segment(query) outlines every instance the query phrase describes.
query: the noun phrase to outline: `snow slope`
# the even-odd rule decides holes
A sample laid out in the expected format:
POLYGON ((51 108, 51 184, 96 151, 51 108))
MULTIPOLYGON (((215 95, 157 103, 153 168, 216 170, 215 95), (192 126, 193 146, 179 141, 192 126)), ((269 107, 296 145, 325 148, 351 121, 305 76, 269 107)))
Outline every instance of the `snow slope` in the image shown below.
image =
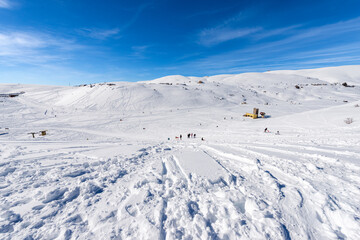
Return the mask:
POLYGON ((315 78, 322 79, 331 83, 339 82, 346 82, 352 84, 359 84, 360 79, 360 75, 359 66, 357 65, 352 65, 354 66, 332 67, 323 68, 315 69, 301 70, 289 71, 283 70, 285 71, 274 71, 274 72, 287 75, 290 74, 294 74, 302 76, 310 77, 315 78))
POLYGON ((203 77, 169 76, 151 81, 135 83, 118 82, 71 87, 7 84, 0 84, 0 94, 26 92, 14 98, 0 97, 0 239, 359 239, 360 219, 360 72, 360 66, 344 66, 344 67, 203 77), (256 106, 269 117, 254 120, 241 116, 251 111, 256 106), (47 130, 47 136, 38 136, 40 130, 47 130), (196 133, 196 138, 188 138, 187 133, 196 133), (355 87, 343 87, 343 81, 355 87), (352 123, 346 124, 345 119, 352 119, 352 123), (266 126, 271 133, 263 133, 266 126), (31 132, 37 133, 33 139, 31 132))

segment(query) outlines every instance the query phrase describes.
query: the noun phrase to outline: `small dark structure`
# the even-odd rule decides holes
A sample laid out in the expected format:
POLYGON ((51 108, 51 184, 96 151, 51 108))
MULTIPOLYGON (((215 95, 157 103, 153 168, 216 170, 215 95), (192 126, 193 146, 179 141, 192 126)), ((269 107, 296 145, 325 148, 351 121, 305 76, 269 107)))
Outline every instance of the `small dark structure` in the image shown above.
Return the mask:
POLYGON ((10 97, 8 98, 18 97, 20 95, 26 93, 24 92, 20 92, 18 93, 14 93, 0 94, 0 97, 10 97))
POLYGON ((342 86, 347 87, 356 87, 353 85, 348 85, 345 81, 343 84, 342 82, 342 86))
POLYGON ((40 134, 38 135, 43 136, 47 135, 47 130, 43 130, 38 133, 40 134))
POLYGON ((35 137, 36 132, 32 132, 27 134, 31 134, 34 139, 35 137))

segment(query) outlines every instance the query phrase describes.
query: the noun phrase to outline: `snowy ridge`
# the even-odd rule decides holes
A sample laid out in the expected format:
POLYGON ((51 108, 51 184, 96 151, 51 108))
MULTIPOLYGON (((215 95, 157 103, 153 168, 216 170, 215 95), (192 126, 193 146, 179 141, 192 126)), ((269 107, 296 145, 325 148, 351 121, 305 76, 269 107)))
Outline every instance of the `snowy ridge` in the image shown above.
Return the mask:
POLYGON ((302 76, 310 77, 315 78, 322 79, 329 82, 329 83, 333 83, 341 81, 342 82, 347 82, 351 84, 359 84, 360 80, 360 73, 359 66, 357 65, 352 65, 354 66, 333 67, 314 69, 301 70, 291 71, 284 70, 282 71, 274 71, 275 73, 286 74, 294 74, 302 76))
POLYGON ((359 239, 360 219, 360 66, 346 66, 334 68, 198 77, 170 76, 151 81, 135 83, 118 82, 69 87, 5 84, 0 84, 0 94, 26 92, 16 97, 0 97, 0 239, 7 239, 359 239), (253 119, 242 117, 244 113, 251 112, 254 106, 267 113, 267 118, 253 119), (41 130, 47 130, 47 136, 38 136, 41 130), (189 133, 196 133, 196 137, 187 138, 189 133), (342 86, 345 81, 350 87, 342 86), (271 131, 264 134, 264 128, 271 131))

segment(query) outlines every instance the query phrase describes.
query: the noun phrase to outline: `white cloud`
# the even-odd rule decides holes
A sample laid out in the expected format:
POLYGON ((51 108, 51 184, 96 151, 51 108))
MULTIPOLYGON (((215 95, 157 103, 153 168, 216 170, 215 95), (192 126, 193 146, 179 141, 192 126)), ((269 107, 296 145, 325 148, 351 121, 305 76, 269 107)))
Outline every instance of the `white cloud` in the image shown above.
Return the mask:
MULTIPOLYGON (((349 41, 356 41, 355 38, 344 38, 345 34, 351 34, 360 33, 360 17, 345 21, 341 21, 336 23, 319 26, 306 29, 298 29, 292 32, 290 36, 281 40, 265 44, 260 48, 265 49, 273 49, 284 50, 284 48, 298 48, 302 44, 306 44, 319 43, 323 41, 331 40, 335 38, 340 38, 342 43, 349 41)), ((259 50, 258 46, 256 50, 259 50)), ((341 45, 341 43, 338 44, 341 45)))
POLYGON ((203 29, 197 36, 197 40, 198 44, 203 45, 209 47, 217 45, 221 43, 240 38, 246 37, 258 32, 263 29, 260 27, 239 27, 244 24, 240 23, 245 19, 249 17, 253 13, 249 10, 245 10, 247 11, 242 11, 235 15, 231 17, 226 19, 218 24, 212 27, 203 29))
POLYGON ((46 33, 23 31, 0 31, 0 63, 8 65, 15 65, 19 63, 32 64, 37 64, 66 58, 64 53, 81 48, 81 47, 70 40, 56 37, 46 33))
POLYGON ((212 46, 231 40, 247 36, 261 30, 262 29, 258 27, 254 28, 244 28, 234 29, 230 28, 216 27, 218 28, 206 29, 204 30, 200 33, 199 38, 199 42, 201 45, 208 46, 212 46))
POLYGON ((5 47, 10 48, 24 48, 22 47, 29 48, 35 48, 43 46, 46 44, 44 41, 39 38, 26 33, 17 32, 3 33, 0 32, 0 46, 1 48, 5 47))
POLYGON ((6 61, 4 62, 11 62, 15 58, 23 56, 25 58, 29 55, 35 55, 35 50, 46 46, 47 44, 41 39, 37 37, 33 36, 29 34, 16 32, 0 32, 0 57, 6 61))
MULTIPOLYGON (((297 67, 304 66, 311 67, 316 65, 337 64, 356 64, 359 60, 360 46, 359 42, 360 36, 360 17, 348 20, 320 26, 308 28, 296 25, 277 29, 267 30, 259 30, 254 33, 250 33, 249 37, 253 38, 256 41, 272 36, 280 36, 280 40, 262 42, 264 41, 260 41, 256 44, 242 45, 237 49, 219 54, 207 56, 187 63, 190 67, 196 67, 205 70, 210 74, 217 74, 221 73, 241 71, 246 68, 251 67, 259 69, 265 69, 269 67, 276 66, 276 68, 288 68, 292 64, 297 67)), ((218 27, 214 33, 210 31, 205 34, 210 39, 203 39, 204 43, 212 44, 219 43, 223 40, 239 35, 230 31, 221 31, 218 27), (224 32, 224 36, 220 35, 224 32)))
POLYGON ((9 0, 0 0, 0 8, 7 8, 8 9, 12 7, 12 5, 9 0))
POLYGON ((283 27, 285 28, 280 28, 269 30, 265 30, 258 33, 253 37, 258 40, 274 36, 285 35, 290 35, 294 33, 294 30, 295 32, 297 28, 301 27, 301 25, 292 25, 294 26, 283 27))
POLYGON ((130 19, 123 25, 119 27, 107 29, 97 28, 83 28, 79 30, 82 34, 92 38, 101 40, 105 40, 112 37, 119 38, 121 38, 120 33, 131 27, 137 20, 140 16, 143 11, 149 6, 152 4, 150 3, 145 3, 147 4, 140 5, 130 19))

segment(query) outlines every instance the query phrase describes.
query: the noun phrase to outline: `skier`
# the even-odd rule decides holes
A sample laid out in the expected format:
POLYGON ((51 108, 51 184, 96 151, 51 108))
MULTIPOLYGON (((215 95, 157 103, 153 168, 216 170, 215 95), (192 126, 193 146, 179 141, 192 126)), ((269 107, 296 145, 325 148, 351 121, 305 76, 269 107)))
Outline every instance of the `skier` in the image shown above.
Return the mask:
POLYGON ((264 132, 264 133, 269 132, 267 127, 266 129, 265 127, 264 132))
POLYGON ((196 138, 196 134, 192 135, 195 137, 193 138, 196 138))
POLYGON ((190 133, 188 133, 187 137, 190 138, 190 133))
POLYGON ((182 140, 182 135, 180 133, 180 140, 182 140))

